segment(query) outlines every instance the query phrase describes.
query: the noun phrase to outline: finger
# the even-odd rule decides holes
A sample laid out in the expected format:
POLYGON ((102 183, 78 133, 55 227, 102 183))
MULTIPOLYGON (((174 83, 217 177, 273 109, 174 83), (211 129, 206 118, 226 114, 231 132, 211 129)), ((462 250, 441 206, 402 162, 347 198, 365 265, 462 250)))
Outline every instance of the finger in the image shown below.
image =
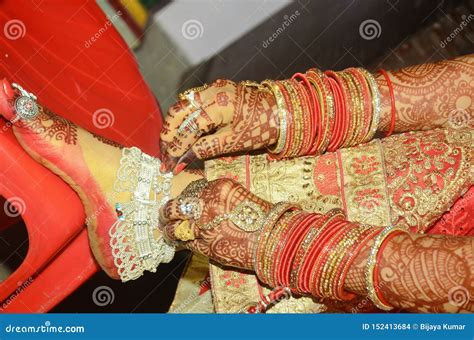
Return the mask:
MULTIPOLYGON (((203 160, 233 152, 237 150, 245 150, 242 148, 237 147, 242 144, 239 135, 234 134, 230 126, 226 126, 212 135, 204 136, 198 139, 193 145, 190 152, 183 157, 183 161, 191 159, 199 159, 203 160)), ((181 162, 181 159, 178 163, 178 166, 181 162)))
POLYGON ((182 172, 186 168, 196 162, 200 160, 197 156, 192 149, 189 149, 183 156, 176 160, 176 164, 174 168, 173 173, 175 176, 182 172))
POLYGON ((232 149, 232 146, 226 143, 231 140, 232 132, 230 127, 225 127, 213 134, 207 136, 201 137, 179 158, 174 158, 173 174, 176 175, 183 171, 187 167, 197 161, 207 159, 217 155, 221 155, 230 152, 226 149, 232 149))
POLYGON ((171 142, 175 134, 178 127, 182 122, 192 111, 197 109, 193 107, 186 101, 179 101, 170 107, 168 111, 165 119, 163 125, 160 135, 160 139, 165 142, 171 142))
POLYGON ((164 225, 163 229, 162 230, 163 235, 166 240, 173 242, 177 241, 177 238, 174 233, 175 228, 183 221, 173 221, 164 225))
POLYGON ((200 239, 201 238, 196 238, 196 239, 188 241, 189 242, 183 242, 182 244, 184 248, 189 250, 193 252, 193 253, 197 253, 205 256, 209 256, 209 252, 203 251, 208 248, 206 243, 207 242, 200 239))
POLYGON ((217 120, 212 120, 208 113, 205 110, 201 109, 195 111, 188 115, 181 125, 178 128, 177 134, 174 135, 173 139, 170 143, 167 153, 170 157, 177 158, 181 157, 201 136, 211 132, 220 125, 221 121, 217 120))
POLYGON ((172 149, 172 142, 174 137, 176 136, 177 128, 182 121, 187 116, 196 109, 192 108, 187 102, 183 101, 179 101, 169 109, 161 130, 160 137, 160 149, 162 157, 162 163, 161 172, 169 172, 174 168, 175 164, 172 159, 169 155, 169 149, 172 149))
POLYGON ((196 92, 194 96, 194 106, 185 101, 178 102, 175 106, 171 108, 163 124, 162 131, 160 135, 160 148, 162 156, 163 165, 161 171, 168 172, 175 168, 178 158, 186 151, 185 146, 187 142, 183 139, 187 138, 196 140, 201 135, 211 131, 222 122, 222 118, 220 114, 215 115, 214 119, 210 117, 206 110, 208 96, 210 99, 209 89, 205 89, 203 93, 196 92), (187 105, 183 109, 182 105, 187 105))
POLYGON ((174 220, 183 220, 198 219, 202 210, 202 203, 198 198, 179 198, 173 199, 169 201, 161 208, 160 213, 160 221, 163 223, 168 223, 174 220))

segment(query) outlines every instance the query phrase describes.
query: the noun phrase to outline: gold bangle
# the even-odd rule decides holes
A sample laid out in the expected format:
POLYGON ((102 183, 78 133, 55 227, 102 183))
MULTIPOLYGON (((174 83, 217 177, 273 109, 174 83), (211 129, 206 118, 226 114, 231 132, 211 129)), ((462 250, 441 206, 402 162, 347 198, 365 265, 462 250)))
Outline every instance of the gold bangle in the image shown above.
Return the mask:
POLYGON ((273 257, 273 261, 268 261, 268 268, 267 272, 270 273, 269 277, 270 284, 273 288, 278 285, 275 268, 277 268, 279 264, 279 258, 276 253, 277 249, 280 249, 283 242, 281 239, 281 235, 287 232, 287 230, 294 227, 288 223, 295 217, 295 216, 302 213, 302 212, 298 210, 295 210, 285 213, 282 217, 277 223, 277 226, 273 230, 270 237, 272 243, 266 247, 266 253, 273 257))
POLYGON ((353 107, 354 125, 353 134, 349 142, 349 146, 353 146, 359 144, 362 140, 361 135, 364 129, 363 118, 364 111, 362 94, 360 89, 358 88, 356 80, 354 76, 351 72, 346 72, 342 71, 348 81, 349 85, 352 89, 353 99, 353 107))
POLYGON ((284 80, 280 82, 285 88, 287 92, 293 107, 293 122, 295 127, 294 130, 295 131, 294 138, 294 142, 288 154, 289 157, 293 157, 297 156, 301 147, 303 140, 302 125, 303 125, 301 104, 299 100, 298 96, 289 81, 284 80))
POLYGON ((350 72, 360 96, 360 106, 361 108, 359 120, 360 118, 360 130, 358 135, 357 144, 365 142, 368 135, 369 135, 373 116, 373 105, 371 93, 371 89, 367 79, 363 73, 361 72, 362 68, 351 68, 350 72))
POLYGON ((356 227, 354 227, 345 234, 333 249, 331 253, 328 257, 328 262, 332 263, 330 264, 329 269, 327 273, 327 277, 321 290, 324 297, 324 293, 329 297, 339 300, 341 300, 337 295, 337 286, 340 281, 336 276, 347 251, 351 247, 358 241, 361 236, 365 234, 367 230, 372 227, 365 225, 359 225, 356 227))
POLYGON ((283 214, 289 210, 296 209, 300 209, 299 205, 289 203, 285 202, 280 202, 275 204, 264 218, 262 223, 263 227, 259 236, 256 243, 253 254, 254 264, 254 268, 257 275, 263 282, 269 281, 264 277, 264 272, 263 268, 265 263, 266 262, 259 258, 266 245, 268 241, 269 236, 275 225, 283 214))
POLYGON ((369 298, 374 304, 378 308, 387 311, 392 310, 393 306, 388 305, 384 303, 379 299, 374 282, 375 269, 378 252, 385 239, 393 232, 405 232, 407 231, 399 227, 391 226, 386 226, 376 237, 370 251, 366 266, 365 276, 365 280, 367 292, 369 298))
POLYGON ((297 208, 297 206, 289 203, 281 202, 274 205, 268 214, 264 221, 265 229, 259 237, 257 241, 257 252, 254 259, 255 263, 255 268, 261 269, 258 271, 256 270, 257 275, 264 283, 269 284, 271 280, 271 276, 269 272, 268 264, 270 261, 267 246, 269 242, 269 237, 272 233, 275 226, 283 215, 288 211, 297 208), (264 236, 263 242, 261 242, 260 236, 264 236))
POLYGON ((369 132, 364 140, 366 142, 372 139, 377 131, 380 122, 381 112, 381 101, 380 92, 374 76, 366 70, 361 68, 360 71, 365 77, 369 85, 372 97, 372 101, 373 111, 371 124, 369 130, 369 132))
POLYGON ((344 142, 342 147, 352 146, 353 141, 356 134, 357 127, 356 124, 357 124, 356 120, 357 116, 356 107, 356 94, 354 86, 351 80, 347 74, 342 71, 337 73, 340 75, 346 86, 350 96, 350 100, 347 101, 346 106, 350 108, 348 110, 350 115, 349 120, 349 124, 347 134, 344 142))
POLYGON ((312 84, 320 100, 317 102, 320 102, 320 110, 321 114, 319 123, 324 124, 322 132, 321 143, 318 147, 316 154, 323 154, 326 150, 330 142, 332 135, 331 126, 334 122, 335 112, 334 98, 333 98, 331 89, 330 89, 325 80, 326 75, 318 69, 312 69, 307 73, 314 74, 316 78, 308 77, 308 81, 312 84))

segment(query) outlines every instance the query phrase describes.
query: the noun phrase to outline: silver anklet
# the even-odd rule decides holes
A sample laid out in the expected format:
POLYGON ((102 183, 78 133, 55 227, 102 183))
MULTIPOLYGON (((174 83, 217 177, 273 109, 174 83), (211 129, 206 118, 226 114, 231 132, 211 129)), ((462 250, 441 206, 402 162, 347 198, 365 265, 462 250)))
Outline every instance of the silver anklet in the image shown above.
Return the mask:
POLYGON ((175 247, 167 242, 163 237, 155 238, 154 234, 159 224, 159 210, 170 198, 171 181, 173 177, 173 173, 160 173, 161 161, 142 152, 136 147, 122 149, 122 156, 114 185, 115 195, 126 192, 131 194, 131 201, 116 203, 116 208, 118 215, 118 219, 109 230, 110 244, 115 265, 123 282, 136 279, 142 275, 144 271, 155 272, 159 264, 171 262, 175 252, 175 247))

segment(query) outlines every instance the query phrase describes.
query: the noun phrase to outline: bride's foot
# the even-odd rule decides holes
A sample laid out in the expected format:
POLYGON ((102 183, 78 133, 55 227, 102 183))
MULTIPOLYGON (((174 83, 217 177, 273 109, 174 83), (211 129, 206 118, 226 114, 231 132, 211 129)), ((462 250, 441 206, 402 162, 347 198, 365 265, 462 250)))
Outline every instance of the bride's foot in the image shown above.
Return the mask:
MULTIPOLYGON (((96 259, 109 276, 118 279, 119 277, 110 245, 109 229, 117 219, 117 214, 114 207, 115 202, 126 202, 131 198, 129 193, 118 193, 110 200, 113 191, 113 187, 122 154, 120 146, 114 143, 97 136, 77 126, 71 122, 55 115, 45 108, 40 107, 38 116, 31 120, 18 120, 12 128, 16 137, 25 150, 36 160, 59 176, 77 192, 85 208, 91 248, 96 259)), ((7 120, 12 121, 16 118, 13 108, 13 98, 15 94, 9 83, 4 80, 0 82, 0 112, 7 120)), ((176 197, 189 182, 202 178, 196 174, 185 173, 174 178, 171 195, 176 197)))

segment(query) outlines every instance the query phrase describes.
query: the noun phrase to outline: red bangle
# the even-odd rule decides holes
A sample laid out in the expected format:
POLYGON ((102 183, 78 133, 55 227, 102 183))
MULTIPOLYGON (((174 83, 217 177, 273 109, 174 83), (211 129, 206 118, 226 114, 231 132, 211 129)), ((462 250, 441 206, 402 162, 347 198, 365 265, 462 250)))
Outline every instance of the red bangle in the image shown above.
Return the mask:
MULTIPOLYGON (((310 133, 309 144, 313 146, 317 135, 317 124, 318 106, 319 106, 314 89, 313 88, 304 74, 300 73, 297 73, 293 75, 292 79, 300 79, 304 85, 306 91, 305 91, 309 98, 309 103, 310 129, 310 133)), ((307 156, 309 149, 305 153, 307 156)))
POLYGON ((328 229, 331 228, 331 220, 337 217, 338 215, 342 216, 342 212, 335 209, 320 217, 313 227, 318 229, 318 233, 316 239, 313 240, 307 249, 300 268, 298 275, 298 284, 297 291, 301 291, 306 293, 310 293, 310 289, 309 272, 311 271, 310 264, 314 262, 313 259, 315 259, 313 255, 315 247, 318 246, 321 238, 328 229))
POLYGON ((325 249, 332 236, 339 230, 340 222, 344 220, 345 216, 341 210, 335 209, 326 214, 327 218, 322 227, 324 230, 319 234, 317 239, 314 244, 308 251, 302 270, 303 275, 301 281, 308 292, 312 291, 311 287, 314 282, 314 273, 319 270, 320 264, 323 263, 320 255, 325 249))
POLYGON ((319 120, 318 133, 317 139, 310 152, 311 155, 324 153, 327 149, 331 136, 332 127, 334 123, 334 104, 332 103, 333 99, 331 95, 331 90, 326 75, 317 69, 311 69, 306 73, 310 83, 314 86, 318 93, 321 101, 319 120))
POLYGON ((337 290, 334 295, 338 297, 342 300, 349 300, 353 299, 356 294, 345 291, 344 287, 348 272, 355 259, 365 245, 369 239, 371 239, 379 232, 378 229, 373 230, 369 229, 363 234, 359 237, 358 241, 353 244, 352 249, 348 250, 346 255, 342 262, 343 264, 339 269, 337 275, 338 281, 335 287, 337 287, 337 290))
POLYGON ((313 256, 317 259, 311 267, 307 267, 306 271, 311 274, 309 277, 309 283, 310 291, 312 295, 322 297, 322 293, 319 288, 322 277, 323 270, 326 263, 328 255, 334 243, 336 243, 337 239, 342 236, 346 233, 345 227, 347 223, 346 219, 340 218, 331 223, 330 229, 326 235, 325 239, 321 239, 321 244, 318 249, 313 256))
POLYGON ((279 262, 283 262, 281 268, 280 275, 280 279, 283 286, 289 286, 290 282, 290 269, 294 258, 294 254, 301 239, 304 234, 305 228, 305 224, 302 222, 312 214, 308 213, 301 213, 304 217, 294 229, 288 239, 288 242, 286 243, 281 255, 283 260, 279 262))
POLYGON ((313 136, 312 129, 313 131, 312 122, 312 116, 310 110, 310 101, 309 96, 303 85, 295 79, 291 79, 290 82, 297 94, 301 104, 302 114, 302 125, 303 139, 302 144, 298 152, 298 156, 303 156, 308 154, 308 152, 312 145, 311 142, 313 136))
POLYGON ((396 109, 394 91, 393 85, 390 78, 388 74, 385 70, 381 69, 379 71, 383 76, 386 80, 390 96, 391 112, 391 119, 389 127, 389 129, 386 134, 386 137, 390 136, 393 132, 395 128, 396 113, 396 109))
POLYGON ((373 278, 375 293, 376 293, 379 300, 384 304, 388 306, 392 305, 386 301, 383 296, 384 295, 380 293, 380 285, 379 280, 378 265, 380 262, 380 258, 384 252, 384 249, 388 243, 389 240, 395 236, 405 233, 405 232, 400 230, 400 231, 393 232, 388 235, 383 241, 378 250, 375 264, 374 269, 374 274, 373 278))
MULTIPOLYGON (((299 271, 302 265, 306 249, 305 241, 309 235, 311 235, 310 231, 314 228, 314 224, 317 220, 321 218, 321 215, 314 213, 308 218, 301 222, 307 225, 303 228, 305 229, 305 233, 303 237, 297 246, 294 258, 292 262, 290 273, 290 286, 299 291, 298 279, 298 275, 300 271, 299 271)), ((300 291, 301 294, 305 292, 300 291)))
POLYGON ((274 282, 279 285, 283 285, 283 278, 282 271, 283 273, 282 265, 285 263, 282 263, 282 258, 281 254, 285 248, 288 241, 288 237, 299 223, 305 216, 300 211, 298 214, 289 219, 287 223, 288 225, 286 229, 279 235, 279 240, 276 248, 274 251, 273 258, 275 259, 275 263, 273 277, 274 282))

